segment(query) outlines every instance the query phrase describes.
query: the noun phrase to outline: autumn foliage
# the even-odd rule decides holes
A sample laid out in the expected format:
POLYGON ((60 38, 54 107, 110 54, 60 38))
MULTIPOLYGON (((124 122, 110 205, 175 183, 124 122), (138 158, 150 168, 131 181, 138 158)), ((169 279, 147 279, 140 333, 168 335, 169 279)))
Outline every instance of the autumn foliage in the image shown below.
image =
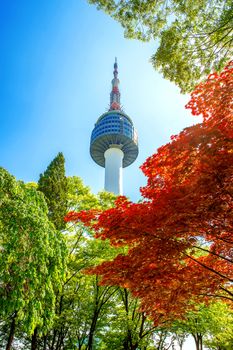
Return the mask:
POLYGON ((101 275, 103 284, 118 285, 129 288, 134 295, 140 298, 142 309, 158 323, 181 316, 192 305, 192 301, 200 301, 215 296, 228 300, 233 298, 231 285, 233 281, 232 193, 233 156, 232 139, 233 109, 233 62, 230 63, 221 74, 214 73, 192 93, 190 101, 186 107, 191 108, 193 115, 203 115, 203 123, 184 129, 179 135, 171 137, 171 142, 159 148, 155 154, 148 158, 141 168, 147 179, 147 184, 141 191, 144 200, 138 204, 130 202, 124 197, 119 197, 114 208, 101 212, 95 211, 89 212, 71 213, 66 217, 67 221, 81 220, 96 231, 96 237, 110 240, 113 245, 129 247, 126 255, 118 255, 115 260, 106 262, 94 268, 89 272, 101 275))
POLYGON ((202 115, 205 123, 207 121, 209 126, 216 126, 230 137, 233 137, 233 132, 232 128, 233 116, 233 61, 231 61, 219 75, 216 73, 210 74, 208 78, 205 82, 199 84, 196 88, 191 94, 191 99, 185 107, 191 109, 193 115, 202 115))

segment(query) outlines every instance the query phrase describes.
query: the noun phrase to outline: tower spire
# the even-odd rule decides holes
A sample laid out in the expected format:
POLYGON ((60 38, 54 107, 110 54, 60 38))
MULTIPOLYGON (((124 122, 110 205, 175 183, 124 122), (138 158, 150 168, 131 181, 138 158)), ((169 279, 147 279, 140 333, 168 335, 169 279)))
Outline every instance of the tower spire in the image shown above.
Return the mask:
POLYGON ((112 80, 112 90, 110 94, 110 106, 109 111, 116 110, 121 110, 120 99, 119 84, 120 82, 118 78, 118 71, 117 58, 115 57, 114 69, 113 74, 114 78, 112 80))

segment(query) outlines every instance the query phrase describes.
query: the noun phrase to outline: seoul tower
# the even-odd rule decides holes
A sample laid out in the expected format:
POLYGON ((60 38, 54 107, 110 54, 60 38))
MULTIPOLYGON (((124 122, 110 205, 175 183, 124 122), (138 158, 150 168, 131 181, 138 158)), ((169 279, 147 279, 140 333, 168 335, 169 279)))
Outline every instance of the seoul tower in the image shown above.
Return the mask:
POLYGON ((98 118, 91 135, 90 152, 92 159, 99 165, 105 168, 105 184, 104 189, 109 192, 112 192, 117 195, 123 195, 122 174, 122 169, 130 165, 136 160, 138 153, 138 142, 137 133, 134 127, 131 119, 122 109, 120 101, 120 97, 117 58, 115 59, 112 84, 112 89, 110 95, 110 106, 109 110, 98 118))

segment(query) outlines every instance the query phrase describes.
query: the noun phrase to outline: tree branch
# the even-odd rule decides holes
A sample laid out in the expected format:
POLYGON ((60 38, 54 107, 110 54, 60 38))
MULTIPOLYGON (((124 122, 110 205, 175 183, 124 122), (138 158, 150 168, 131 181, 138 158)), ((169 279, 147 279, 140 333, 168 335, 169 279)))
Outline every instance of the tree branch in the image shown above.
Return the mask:
POLYGON ((211 254, 227 261, 231 263, 233 263, 233 260, 225 257, 221 255, 207 249, 205 249, 201 247, 195 246, 196 245, 192 246, 197 249, 199 249, 203 251, 207 252, 211 254))
POLYGON ((214 273, 215 274, 219 275, 218 276, 231 282, 233 282, 233 280, 224 275, 219 272, 215 270, 210 267, 207 266, 194 258, 187 254, 183 254, 186 256, 190 259, 192 260, 206 269, 214 273))

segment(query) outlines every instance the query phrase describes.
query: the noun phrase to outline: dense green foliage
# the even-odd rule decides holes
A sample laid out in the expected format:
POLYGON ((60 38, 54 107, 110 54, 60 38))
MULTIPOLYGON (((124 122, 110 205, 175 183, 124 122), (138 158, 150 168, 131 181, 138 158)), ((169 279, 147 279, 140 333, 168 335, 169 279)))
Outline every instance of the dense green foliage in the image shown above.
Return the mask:
POLYGON ((56 231, 48 219, 48 212, 46 203, 42 194, 37 191, 33 186, 27 186, 18 181, 5 170, 0 168, 0 258, 0 310, 1 324, 10 329, 8 339, 4 334, 1 343, 7 342, 9 346, 13 339, 15 327, 29 335, 33 333, 35 328, 39 328, 40 333, 45 332, 51 327, 55 310, 55 294, 59 291, 64 273, 64 258, 65 248, 63 238, 60 233, 56 231))
POLYGON ((65 176, 65 162, 64 157, 62 153, 58 153, 58 155, 54 159, 49 165, 44 173, 40 175, 38 183, 38 190, 44 193, 46 201, 48 206, 49 212, 49 217, 57 229, 65 229, 64 216, 66 215, 68 207, 67 206, 67 180, 65 176))
POLYGON ((213 302, 208 305, 197 305, 193 312, 190 312, 186 315, 186 319, 183 321, 178 321, 174 323, 173 328, 175 331, 181 334, 190 334, 194 338, 197 350, 202 350, 203 345, 204 345, 211 349, 221 350, 231 350, 233 347, 233 336, 232 332, 233 326, 233 312, 231 308, 226 303, 220 302, 213 302))
POLYGON ((163 76, 176 84, 180 87, 182 92, 190 92, 199 81, 212 71, 219 71, 232 58, 233 36, 233 5, 231 0, 122 0, 87 0, 93 4, 97 4, 98 8, 103 10, 119 21, 125 30, 125 36, 129 38, 136 38, 144 41, 154 39, 155 41, 156 52, 152 57, 152 63, 155 68, 162 72, 163 76))

